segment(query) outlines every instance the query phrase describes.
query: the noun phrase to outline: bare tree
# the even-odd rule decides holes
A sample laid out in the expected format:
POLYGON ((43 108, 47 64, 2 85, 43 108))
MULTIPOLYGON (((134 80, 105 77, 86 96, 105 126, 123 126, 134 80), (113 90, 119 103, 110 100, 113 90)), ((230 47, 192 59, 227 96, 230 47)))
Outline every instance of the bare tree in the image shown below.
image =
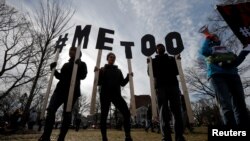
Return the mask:
MULTIPOLYGON (((97 125, 98 123, 98 121, 100 121, 101 105, 100 100, 100 96, 98 93, 96 96, 95 111, 94 113, 96 114, 90 116, 93 118, 91 118, 92 120, 92 124, 93 124, 97 125)), ((98 91, 100 92, 100 87, 98 91)))
POLYGON ((209 84, 206 76, 200 72, 198 72, 198 69, 192 68, 187 68, 186 71, 186 80, 189 86, 189 90, 193 93, 194 93, 198 96, 205 97, 203 96, 215 97, 215 95, 209 84))
POLYGON ((87 96, 85 95, 80 95, 82 96, 78 99, 79 101, 79 113, 82 114, 88 112, 90 109, 90 101, 89 101, 87 96))
POLYGON ((221 121, 218 107, 215 102, 213 98, 211 100, 211 98, 209 99, 201 99, 195 102, 193 102, 191 103, 194 115, 195 120, 195 124, 198 126, 205 125, 205 126, 212 125, 217 125, 221 124, 221 121))
POLYGON ((45 91, 44 91, 47 87, 47 78, 45 77, 43 77, 39 79, 39 83, 38 83, 36 88, 34 92, 34 96, 31 106, 32 108, 30 109, 36 109, 37 111, 41 111, 44 100, 45 91))
POLYGON ((48 72, 48 68, 47 66, 52 55, 53 51, 53 45, 54 47, 53 40, 70 28, 67 25, 75 12, 70 9, 71 8, 66 8, 61 1, 53 0, 48 0, 40 3, 40 6, 36 12, 34 24, 35 30, 35 35, 37 46, 37 50, 36 50, 38 53, 37 58, 38 62, 37 63, 37 67, 35 77, 32 85, 27 103, 25 108, 24 115, 23 119, 25 120, 25 116, 29 111, 32 101, 35 95, 35 89, 36 89, 39 78, 45 76, 48 72))
POLYGON ((3 31, 9 31, 15 28, 21 26, 19 25, 23 24, 18 21, 23 18, 23 16, 19 17, 17 17, 18 11, 14 8, 7 5, 6 5, 5 1, 1 2, 0 3, 0 32, 3 31))
POLYGON ((14 89, 10 92, 10 94, 8 95, 0 101, 0 111, 12 112, 16 110, 16 109, 20 109, 23 110, 28 97, 27 94, 23 94, 23 89, 22 87, 18 87, 14 89))
MULTIPOLYGON (((186 81, 189 87, 190 92, 195 94, 198 97, 202 99, 207 98, 215 98, 215 94, 209 83, 207 76, 206 69, 207 68, 202 65, 200 65, 201 61, 200 59, 198 63, 198 61, 194 61, 194 66, 186 68, 185 70, 186 76, 186 81)), ((245 95, 246 97, 250 96, 250 94, 248 90, 250 87, 250 78, 248 77, 244 77, 242 76, 241 78, 243 86, 244 92, 245 90, 245 95)), ((241 74, 245 73, 250 69, 243 69, 239 68, 239 73, 241 74)))
POLYGON ((1 56, 0 57, 1 62, 0 63, 0 87, 2 87, 2 91, 0 94, 0 100, 9 95, 12 90, 16 88, 24 85, 33 80, 33 78, 29 75, 31 72, 30 59, 34 56, 33 52, 33 48, 34 42, 32 38, 33 34, 32 30, 30 28, 30 23, 26 20, 25 16, 17 12, 12 8, 11 8, 4 4, 4 8, 0 10, 0 47, 1 47, 0 52, 1 56), (1 14, 5 14, 2 18, 1 14))

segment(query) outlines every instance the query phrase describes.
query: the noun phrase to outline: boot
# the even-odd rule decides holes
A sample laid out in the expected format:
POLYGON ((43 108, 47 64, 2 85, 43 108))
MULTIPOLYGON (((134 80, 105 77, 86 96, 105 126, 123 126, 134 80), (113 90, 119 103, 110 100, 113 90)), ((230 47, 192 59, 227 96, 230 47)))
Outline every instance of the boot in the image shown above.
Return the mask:
POLYGON ((40 141, 52 141, 49 139, 43 138, 43 136, 42 136, 37 140, 40 141))
POLYGON ((103 141, 108 141, 107 137, 103 137, 102 140, 103 141))
POLYGON ((132 141, 134 140, 130 137, 126 137, 125 140, 126 141, 132 141))

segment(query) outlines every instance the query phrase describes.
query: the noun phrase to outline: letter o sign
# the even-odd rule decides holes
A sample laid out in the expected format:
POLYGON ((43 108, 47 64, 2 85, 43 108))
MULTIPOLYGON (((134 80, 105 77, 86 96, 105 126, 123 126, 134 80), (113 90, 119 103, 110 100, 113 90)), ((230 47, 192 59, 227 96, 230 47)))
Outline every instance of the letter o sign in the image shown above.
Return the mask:
POLYGON ((169 54, 174 55, 180 54, 184 49, 184 47, 183 42, 181 36, 178 32, 172 32, 168 34, 167 34, 165 38, 166 49, 169 54), (174 47, 174 40, 173 42, 174 38, 176 42, 176 47, 174 47))

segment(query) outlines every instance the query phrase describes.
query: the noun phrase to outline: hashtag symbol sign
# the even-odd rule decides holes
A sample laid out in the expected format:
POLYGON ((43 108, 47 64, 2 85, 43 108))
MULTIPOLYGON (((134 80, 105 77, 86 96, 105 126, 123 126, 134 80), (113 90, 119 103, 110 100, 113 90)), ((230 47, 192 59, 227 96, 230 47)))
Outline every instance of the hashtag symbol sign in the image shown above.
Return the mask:
POLYGON ((250 37, 250 27, 249 29, 245 27, 241 27, 240 29, 240 33, 241 32, 243 36, 248 37, 250 37))
POLYGON ((68 32, 67 35, 66 33, 63 39, 61 34, 56 42, 55 49, 55 53, 57 49, 61 49, 58 51, 61 52, 63 47, 67 45, 65 44, 68 39, 67 36, 68 36, 68 32))

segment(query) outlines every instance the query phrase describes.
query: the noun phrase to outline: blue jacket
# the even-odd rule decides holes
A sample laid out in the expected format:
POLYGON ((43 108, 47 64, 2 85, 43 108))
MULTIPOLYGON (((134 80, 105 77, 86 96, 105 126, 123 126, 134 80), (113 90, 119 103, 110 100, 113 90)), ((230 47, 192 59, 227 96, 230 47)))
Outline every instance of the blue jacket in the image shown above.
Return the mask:
MULTIPOLYGON (((216 74, 229 74, 236 75, 238 74, 238 70, 237 67, 242 63, 249 52, 250 51, 241 51, 239 55, 236 58, 236 59, 235 63, 233 67, 229 68, 226 69, 219 66, 215 64, 211 63, 208 61, 206 61, 207 65, 207 74, 209 78, 213 75, 216 74)), ((212 55, 212 46, 217 45, 219 45, 215 43, 211 43, 211 41, 210 39, 206 39, 203 44, 201 50, 201 54, 207 58, 208 57, 212 55)))

